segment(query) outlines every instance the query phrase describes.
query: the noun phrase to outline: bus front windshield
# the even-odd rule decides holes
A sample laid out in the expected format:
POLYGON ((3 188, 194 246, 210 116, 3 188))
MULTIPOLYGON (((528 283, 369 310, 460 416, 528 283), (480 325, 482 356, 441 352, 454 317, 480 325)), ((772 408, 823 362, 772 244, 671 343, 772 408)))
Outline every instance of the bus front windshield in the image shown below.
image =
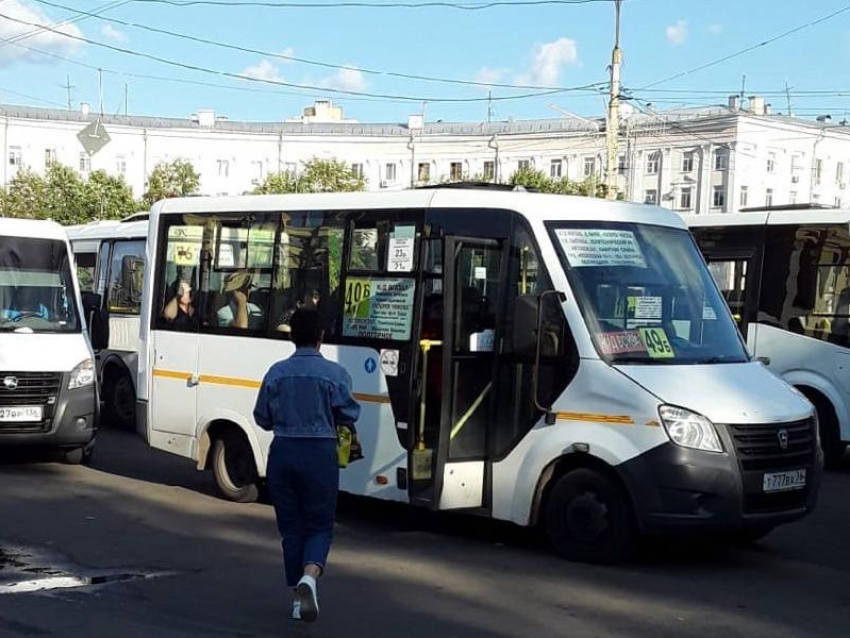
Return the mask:
POLYGON ((748 361, 748 356, 736 327, 688 231, 667 227, 628 223, 581 222, 551 224, 550 231, 599 353, 612 363, 633 364, 677 364, 738 363, 748 361))
POLYGON ((39 332, 53 333, 80 332, 80 323, 76 303, 69 255, 65 242, 47 239, 0 236, 0 331, 39 332))

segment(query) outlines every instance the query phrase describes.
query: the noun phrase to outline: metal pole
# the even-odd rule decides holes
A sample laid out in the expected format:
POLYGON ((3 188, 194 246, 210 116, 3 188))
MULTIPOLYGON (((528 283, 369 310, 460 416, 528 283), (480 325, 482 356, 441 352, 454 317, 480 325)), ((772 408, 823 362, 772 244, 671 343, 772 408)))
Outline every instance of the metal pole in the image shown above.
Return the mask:
POLYGON ((620 49, 620 19, 622 0, 615 0, 615 40, 612 55, 609 108, 606 134, 607 148, 606 187, 606 199, 615 200, 617 196, 618 185, 617 170, 619 125, 620 82, 622 58, 622 53, 620 49))

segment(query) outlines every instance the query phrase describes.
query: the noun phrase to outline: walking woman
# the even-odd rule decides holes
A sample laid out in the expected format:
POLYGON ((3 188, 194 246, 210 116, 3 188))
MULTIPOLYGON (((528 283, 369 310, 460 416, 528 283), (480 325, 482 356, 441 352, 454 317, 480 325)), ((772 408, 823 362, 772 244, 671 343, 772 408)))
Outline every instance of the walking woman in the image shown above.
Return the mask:
POLYGON ((291 336, 297 350, 290 358, 274 364, 263 379, 253 415, 258 426, 275 434, 267 465, 267 481, 281 536, 287 585, 295 594, 292 619, 313 622, 318 616, 317 581, 325 570, 333 533, 339 477, 337 449, 337 425, 346 425, 352 428, 360 413, 360 407, 352 396, 350 376, 341 365, 325 360, 319 352, 323 336, 320 317, 315 309, 300 308, 291 318, 291 336))

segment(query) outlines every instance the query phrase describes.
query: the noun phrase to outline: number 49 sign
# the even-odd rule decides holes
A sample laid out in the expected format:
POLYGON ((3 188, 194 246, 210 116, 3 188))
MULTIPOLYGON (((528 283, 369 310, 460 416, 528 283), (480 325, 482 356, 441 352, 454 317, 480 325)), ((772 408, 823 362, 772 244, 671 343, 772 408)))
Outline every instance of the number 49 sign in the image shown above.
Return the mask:
POLYGON ((650 357, 653 358, 674 358, 675 354, 663 328, 640 328, 640 335, 650 357))

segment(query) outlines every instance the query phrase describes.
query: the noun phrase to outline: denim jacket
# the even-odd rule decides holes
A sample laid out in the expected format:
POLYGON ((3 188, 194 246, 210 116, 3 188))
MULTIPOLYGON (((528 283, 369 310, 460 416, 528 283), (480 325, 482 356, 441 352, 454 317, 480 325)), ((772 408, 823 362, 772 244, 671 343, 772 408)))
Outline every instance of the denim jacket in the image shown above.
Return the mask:
POLYGON ((342 366, 326 360, 315 348, 298 348, 290 358, 274 364, 266 374, 259 392, 254 410, 254 419, 259 427, 281 437, 316 438, 337 438, 336 424, 353 424, 360 416, 360 406, 352 396, 350 376, 342 366))

